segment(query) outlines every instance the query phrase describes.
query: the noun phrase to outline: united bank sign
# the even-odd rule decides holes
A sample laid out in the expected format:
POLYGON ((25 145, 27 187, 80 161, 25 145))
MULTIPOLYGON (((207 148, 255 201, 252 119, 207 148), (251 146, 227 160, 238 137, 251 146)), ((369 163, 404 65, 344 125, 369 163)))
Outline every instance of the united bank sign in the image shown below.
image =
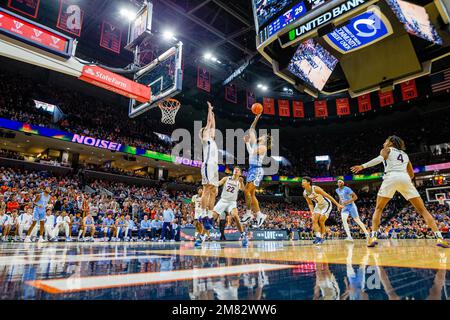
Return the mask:
POLYGON ((338 18, 342 18, 358 8, 362 8, 364 6, 368 6, 375 1, 363 0, 349 0, 334 7, 320 15, 296 27, 280 37, 280 41, 283 47, 286 47, 293 44, 298 41, 306 37, 321 27, 329 23, 338 18))

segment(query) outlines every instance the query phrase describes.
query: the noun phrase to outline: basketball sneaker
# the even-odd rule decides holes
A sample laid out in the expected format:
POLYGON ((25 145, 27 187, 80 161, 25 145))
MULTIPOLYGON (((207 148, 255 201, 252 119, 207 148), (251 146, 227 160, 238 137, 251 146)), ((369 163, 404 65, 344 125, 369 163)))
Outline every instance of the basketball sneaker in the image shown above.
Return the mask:
POLYGON ((257 215, 256 219, 257 221, 257 227, 260 228, 261 228, 263 224, 266 219, 267 215, 260 212, 257 215))
POLYGON ((201 248, 202 246, 202 240, 198 238, 197 238, 194 243, 195 248, 201 248))
POLYGON ((446 248, 450 248, 450 245, 443 239, 439 238, 438 240, 437 238, 437 244, 435 244, 439 247, 446 248))
POLYGON ((241 223, 245 224, 250 223, 253 219, 254 218, 252 213, 250 212, 246 212, 248 213, 245 213, 241 220, 241 223))
POLYGON ((370 238, 369 238, 368 242, 367 247, 376 247, 374 246, 378 245, 378 239, 376 237, 372 237, 370 238))
POLYGON ((313 240, 313 244, 318 245, 322 243, 322 239, 318 237, 315 237, 314 242, 313 240))

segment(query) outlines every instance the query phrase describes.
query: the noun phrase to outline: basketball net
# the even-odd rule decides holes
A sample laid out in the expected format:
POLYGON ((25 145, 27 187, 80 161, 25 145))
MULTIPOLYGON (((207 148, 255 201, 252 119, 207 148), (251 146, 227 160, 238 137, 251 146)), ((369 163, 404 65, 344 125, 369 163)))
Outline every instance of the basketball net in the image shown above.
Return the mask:
POLYGON ((160 102, 157 104, 158 106, 161 110, 162 115, 161 120, 162 123, 167 124, 175 124, 175 119, 178 111, 181 106, 181 104, 178 100, 170 98, 160 102))

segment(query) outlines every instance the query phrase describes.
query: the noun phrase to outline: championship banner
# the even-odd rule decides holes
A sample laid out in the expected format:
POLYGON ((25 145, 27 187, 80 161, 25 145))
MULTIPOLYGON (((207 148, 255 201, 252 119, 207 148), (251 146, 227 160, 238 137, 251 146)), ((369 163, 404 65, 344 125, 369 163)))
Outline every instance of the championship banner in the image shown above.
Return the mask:
POLYGON ((405 101, 416 98, 418 97, 418 93, 415 81, 414 79, 412 80, 401 83, 400 88, 401 86, 402 97, 403 101, 405 101))
POLYGON ((247 89, 246 94, 246 103, 247 109, 249 109, 250 110, 253 104, 256 103, 256 97, 254 93, 255 92, 249 91, 247 89))
POLYGON ((363 94, 365 95, 358 96, 358 108, 360 113, 362 113, 367 112, 372 110, 370 94, 363 94))
POLYGON ((100 46, 115 53, 120 54, 121 46, 121 41, 122 31, 119 27, 112 24, 107 21, 103 21, 101 31, 100 46))
POLYGON ((390 106, 394 104, 394 100, 393 91, 391 90, 389 91, 383 92, 379 91, 380 106, 383 107, 390 106))
POLYGON ((317 118, 321 118, 328 117, 327 102, 326 100, 317 100, 314 102, 315 110, 315 117, 317 118))
POLYGON ((305 116, 304 110, 304 106, 302 101, 293 101, 293 117, 298 118, 304 118, 305 116))
POLYGON ((59 11, 57 25, 58 28, 67 32, 75 35, 79 37, 81 33, 82 26, 84 13, 81 9, 77 3, 80 2, 73 0, 60 0, 59 11))
POLYGON ((278 100, 279 116, 286 117, 290 117, 290 107, 289 100, 278 100))
POLYGON ((83 67, 82 73, 79 79, 113 92, 144 103, 150 101, 151 93, 150 87, 138 83, 97 66, 87 66, 89 65, 83 67))
POLYGON ((347 98, 338 98, 340 99, 336 99, 336 104, 337 114, 338 116, 349 115, 350 113, 349 99, 347 98))
POLYGON ((200 89, 205 91, 209 93, 211 90, 211 78, 210 73, 206 68, 202 67, 198 67, 197 83, 197 87, 200 89))
POLYGON ((34 18, 36 18, 38 14, 39 4, 40 4, 40 0, 9 0, 8 3, 8 7, 25 15, 34 18))
POLYGON ((271 115, 275 115, 275 100, 272 98, 268 98, 264 97, 263 100, 263 113, 266 114, 271 115))
POLYGON ((226 100, 233 103, 237 103, 237 88, 235 84, 231 83, 225 87, 225 100, 226 100))

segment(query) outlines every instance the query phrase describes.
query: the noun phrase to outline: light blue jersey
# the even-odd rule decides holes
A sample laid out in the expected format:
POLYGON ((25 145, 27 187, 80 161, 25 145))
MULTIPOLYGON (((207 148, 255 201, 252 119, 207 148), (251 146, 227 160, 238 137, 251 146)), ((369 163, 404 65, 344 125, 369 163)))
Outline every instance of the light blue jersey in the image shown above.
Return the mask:
POLYGON ((38 201, 34 209, 33 216, 33 220, 36 221, 44 221, 45 219, 45 214, 46 208, 50 200, 50 195, 49 193, 46 197, 44 192, 42 192, 38 201))
MULTIPOLYGON (((354 193, 352 189, 346 186, 345 185, 342 189, 337 187, 336 192, 339 195, 340 203, 343 203, 352 199, 351 194, 353 194, 354 193)), ((359 216, 357 208, 355 203, 353 202, 344 207, 341 212, 343 213, 347 213, 354 218, 356 218, 359 216)))

